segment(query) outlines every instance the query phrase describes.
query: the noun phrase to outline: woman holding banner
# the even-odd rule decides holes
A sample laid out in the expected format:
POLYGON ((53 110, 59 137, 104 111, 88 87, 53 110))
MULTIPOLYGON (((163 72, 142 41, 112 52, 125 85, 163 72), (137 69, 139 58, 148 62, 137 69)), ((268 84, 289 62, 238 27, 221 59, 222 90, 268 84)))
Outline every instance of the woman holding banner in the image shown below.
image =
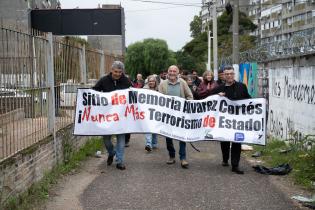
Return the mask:
MULTIPOLYGON (((145 150, 149 152, 153 151, 151 150, 157 148, 157 134, 150 133, 146 133, 148 134, 145 134, 145 139, 146 143, 145 144, 145 150)), ((147 77, 148 83, 142 88, 151 90, 155 91, 158 91, 158 83, 156 77, 153 75, 151 75, 147 77)))
POLYGON ((197 89, 196 94, 196 99, 202 99, 206 98, 211 95, 213 95, 209 93, 215 88, 219 86, 218 85, 215 80, 214 82, 213 75, 214 74, 210 71, 205 71, 203 74, 203 81, 199 86, 197 89))

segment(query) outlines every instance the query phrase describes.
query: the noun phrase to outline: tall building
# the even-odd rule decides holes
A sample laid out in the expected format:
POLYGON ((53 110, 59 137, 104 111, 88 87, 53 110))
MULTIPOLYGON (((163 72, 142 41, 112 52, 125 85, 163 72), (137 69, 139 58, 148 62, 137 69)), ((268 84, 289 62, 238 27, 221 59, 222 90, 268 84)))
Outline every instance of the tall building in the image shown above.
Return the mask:
POLYGON ((250 35, 257 36, 259 39, 260 37, 261 30, 260 25, 261 18, 260 20, 261 13, 261 9, 260 0, 250 0, 248 8, 248 16, 252 21, 254 24, 258 26, 256 30, 255 31, 250 33, 250 35))
MULTIPOLYGON (((228 2, 230 2, 231 5, 233 5, 233 0, 202 0, 202 5, 203 5, 201 10, 202 28, 203 32, 205 30, 207 23, 208 20, 212 20, 211 8, 209 14, 209 6, 208 8, 209 3, 213 5, 215 1, 217 5, 217 17, 221 16, 224 11, 225 11, 225 7, 228 2)), ((246 13, 244 14, 248 15, 248 11, 247 7, 249 3, 249 0, 239 0, 239 3, 240 11, 246 13)))
POLYGON ((105 53, 109 54, 120 55, 124 55, 125 53, 125 21, 124 8, 121 7, 121 5, 102 5, 101 9, 121 9, 122 14, 122 35, 100 35, 88 36, 88 41, 91 46, 91 47, 103 50, 105 53))
POLYGON ((281 41, 290 39, 294 35, 300 34, 301 35, 311 35, 315 34, 315 0, 294 0, 290 1, 280 0, 251 0, 251 5, 249 13, 252 18, 257 21, 259 28, 255 33, 260 39, 260 44, 271 44, 277 41, 281 41))

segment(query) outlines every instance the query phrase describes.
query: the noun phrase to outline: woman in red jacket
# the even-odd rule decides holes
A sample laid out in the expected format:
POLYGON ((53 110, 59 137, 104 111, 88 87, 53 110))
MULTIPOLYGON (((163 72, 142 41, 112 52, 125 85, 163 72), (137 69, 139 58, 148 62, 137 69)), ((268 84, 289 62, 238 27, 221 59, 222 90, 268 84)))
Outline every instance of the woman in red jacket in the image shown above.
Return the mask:
POLYGON ((214 81, 213 73, 210 71, 205 71, 203 74, 203 80, 201 84, 198 87, 196 93, 197 91, 197 98, 195 99, 202 99, 206 98, 211 95, 213 94, 209 93, 215 88, 219 86, 218 85, 216 81, 214 81))

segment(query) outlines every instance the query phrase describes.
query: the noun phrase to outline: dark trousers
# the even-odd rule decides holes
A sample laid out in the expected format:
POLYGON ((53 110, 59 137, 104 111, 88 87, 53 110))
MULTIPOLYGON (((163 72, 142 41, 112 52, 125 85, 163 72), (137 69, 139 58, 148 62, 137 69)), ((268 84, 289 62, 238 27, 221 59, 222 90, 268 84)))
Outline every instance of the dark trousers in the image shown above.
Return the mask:
POLYGON ((125 135, 125 144, 128 144, 130 140, 130 133, 126 134, 125 135))
MULTIPOLYGON (((241 149, 241 144, 237 143, 232 143, 231 150, 231 163, 232 167, 238 167, 240 159, 241 149)), ((230 150, 230 142, 220 142, 221 146, 221 148, 223 159, 224 162, 228 162, 229 158, 230 150)))
MULTIPOLYGON (((171 158, 175 158, 175 149, 173 143, 173 139, 170 138, 166 138, 166 141, 167 149, 169 153, 169 155, 171 158)), ((179 152, 180 160, 182 160, 186 159, 186 142, 179 141, 179 152)))

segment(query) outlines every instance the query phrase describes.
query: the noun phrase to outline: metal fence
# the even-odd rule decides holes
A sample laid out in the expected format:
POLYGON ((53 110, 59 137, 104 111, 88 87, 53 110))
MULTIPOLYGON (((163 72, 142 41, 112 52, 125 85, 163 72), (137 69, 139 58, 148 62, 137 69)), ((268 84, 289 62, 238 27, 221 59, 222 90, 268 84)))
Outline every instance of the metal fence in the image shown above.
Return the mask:
POLYGON ((101 50, 85 49, 85 47, 67 43, 60 38, 54 37, 49 33, 34 32, 30 34, 24 33, 1 27, 0 30, 0 162, 9 157, 54 133, 58 130, 73 123, 76 94, 77 87, 91 87, 105 72, 109 72, 111 63, 116 59, 122 60, 122 57, 117 57, 110 55, 105 55, 101 50))

